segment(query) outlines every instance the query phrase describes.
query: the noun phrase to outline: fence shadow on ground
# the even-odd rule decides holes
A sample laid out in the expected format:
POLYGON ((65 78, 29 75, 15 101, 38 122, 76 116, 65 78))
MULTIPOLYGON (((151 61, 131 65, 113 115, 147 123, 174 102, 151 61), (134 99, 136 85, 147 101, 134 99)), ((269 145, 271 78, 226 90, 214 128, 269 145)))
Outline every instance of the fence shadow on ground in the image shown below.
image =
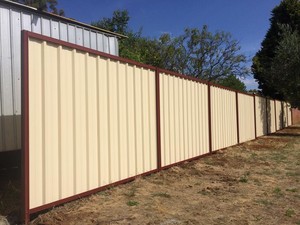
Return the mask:
POLYGON ((295 126, 288 127, 281 131, 267 135, 270 136, 274 136, 291 137, 299 137, 300 135, 300 125, 295 125, 297 126, 293 125, 295 126))

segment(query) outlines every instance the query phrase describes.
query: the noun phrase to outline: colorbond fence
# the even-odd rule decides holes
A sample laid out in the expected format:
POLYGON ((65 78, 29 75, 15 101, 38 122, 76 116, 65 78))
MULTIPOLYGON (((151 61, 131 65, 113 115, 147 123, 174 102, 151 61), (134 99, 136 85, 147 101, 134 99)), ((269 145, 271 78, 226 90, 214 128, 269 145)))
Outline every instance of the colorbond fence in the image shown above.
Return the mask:
POLYGON ((29 32, 23 32, 23 52, 22 107, 24 186, 24 218, 27 223, 31 214, 74 199, 94 193, 107 187, 134 179, 137 175, 148 174, 184 161, 204 156, 214 151, 256 138, 291 124, 291 111, 288 104, 252 95, 241 93, 193 78, 138 63, 29 32))
POLYGON ((299 124, 300 122, 300 110, 296 109, 292 109, 292 117, 291 118, 292 124, 299 124))

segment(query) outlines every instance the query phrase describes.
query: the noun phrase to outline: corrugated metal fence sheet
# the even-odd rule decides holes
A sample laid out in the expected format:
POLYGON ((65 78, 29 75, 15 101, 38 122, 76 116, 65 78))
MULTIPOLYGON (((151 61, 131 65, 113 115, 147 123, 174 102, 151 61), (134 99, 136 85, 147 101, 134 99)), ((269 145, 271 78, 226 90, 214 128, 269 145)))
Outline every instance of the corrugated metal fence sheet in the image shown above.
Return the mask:
POLYGON ((173 76, 170 74, 160 73, 160 92, 161 116, 161 146, 162 166, 166 166, 201 155, 205 154, 209 152, 209 147, 208 112, 208 89, 207 84, 205 84, 173 76))
POLYGON ((281 101, 275 100, 275 107, 276 123, 276 130, 279 130, 283 128, 283 124, 284 120, 283 122, 284 114, 283 116, 284 111, 283 110, 283 106, 281 101))
POLYGON ((0 88, 0 130, 1 134, 0 141, 0 151, 16 150, 21 148, 21 61, 21 30, 26 30, 41 34, 58 39, 104 52, 114 55, 118 55, 118 41, 117 37, 108 35, 95 30, 90 29, 74 24, 60 21, 43 15, 22 9, 0 1, 0 79, 1 83, 0 88))
POLYGON ((25 31, 24 39, 23 88, 23 142, 25 214, 25 220, 28 221, 30 214, 97 191, 109 185, 127 181, 137 175, 151 173, 183 161, 200 157, 210 152, 231 146, 271 132, 275 132, 276 119, 291 117, 290 114, 280 116, 281 102, 238 92, 230 89, 189 77, 102 53, 86 48, 63 43, 54 39, 25 31))
POLYGON ((29 46, 29 103, 30 163, 30 209, 84 192, 121 180, 156 169, 157 165, 155 93, 155 71, 127 64, 41 41, 30 39, 29 46))
POLYGON ((254 97, 249 95, 238 93, 238 110, 239 116, 238 114, 239 122, 239 141, 242 142, 255 139, 255 130, 254 115, 255 117, 254 110, 254 97))
POLYGON ((265 98, 259 96, 255 96, 256 115, 256 125, 257 137, 262 136, 267 134, 268 130, 267 125, 268 127, 267 120, 267 103, 265 98))
POLYGON ((211 86, 211 112, 212 134, 212 149, 213 151, 237 144, 237 126, 236 103, 236 93, 232 91, 213 86, 211 86))
POLYGON ((268 133, 272 133, 276 131, 276 124, 275 107, 275 101, 273 100, 267 99, 267 103, 268 117, 268 133))

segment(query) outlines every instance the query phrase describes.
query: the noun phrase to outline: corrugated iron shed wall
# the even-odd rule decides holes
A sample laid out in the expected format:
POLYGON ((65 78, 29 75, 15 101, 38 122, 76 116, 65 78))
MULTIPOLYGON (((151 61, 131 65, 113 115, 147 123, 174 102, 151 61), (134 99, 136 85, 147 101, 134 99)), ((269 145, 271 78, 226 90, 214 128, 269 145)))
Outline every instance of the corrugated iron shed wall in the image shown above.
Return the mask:
POLYGON ((114 55, 118 55, 118 38, 110 34, 102 33, 99 31, 90 29, 67 20, 61 21, 56 17, 47 16, 46 13, 35 12, 25 7, 3 1, 0 4, 0 117, 0 152, 19 149, 21 148, 21 136, 20 132, 21 122, 21 38, 21 30, 26 30, 41 34, 68 42, 114 55))

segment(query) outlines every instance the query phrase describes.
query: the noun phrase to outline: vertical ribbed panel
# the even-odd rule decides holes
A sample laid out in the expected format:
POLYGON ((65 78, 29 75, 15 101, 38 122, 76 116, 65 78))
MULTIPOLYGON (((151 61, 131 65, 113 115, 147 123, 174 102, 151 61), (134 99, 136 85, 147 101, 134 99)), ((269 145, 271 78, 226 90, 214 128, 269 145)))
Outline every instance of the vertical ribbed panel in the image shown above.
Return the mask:
POLYGON ((30 39, 29 44, 29 131, 30 167, 29 171, 30 183, 30 209, 84 192, 143 173, 153 170, 157 168, 156 124, 155 77, 155 71, 119 62, 49 43, 30 39))
POLYGON ((282 102, 282 107, 283 115, 282 120, 283 128, 288 126, 288 114, 287 116, 288 112, 287 104, 286 102, 282 102))
POLYGON ((239 122, 239 138, 240 142, 244 142, 246 141, 255 139, 255 134, 254 113, 254 97, 249 95, 238 93, 238 102, 239 122))
POLYGON ((272 133, 276 131, 275 120, 275 107, 274 100, 267 99, 268 115, 268 133, 272 133))
POLYGON ((211 114, 212 124, 212 149, 213 151, 237 144, 237 127, 236 104, 236 93, 228 90, 217 87, 211 86, 211 110, 212 116, 211 114))
POLYGON ((256 114, 256 125, 257 137, 262 136, 267 134, 267 111, 266 99, 262 97, 258 96, 255 96, 256 114))
POLYGON ((292 125, 292 111, 291 107, 289 103, 287 103, 288 107, 288 113, 287 111, 288 121, 288 126, 292 125))
POLYGON ((16 150, 21 148, 21 30, 26 30, 35 32, 40 34, 83 46, 105 52, 114 55, 118 55, 118 41, 117 37, 107 37, 106 34, 89 29, 70 23, 62 22, 38 13, 38 11, 35 13, 16 7, 7 4, 0 1, 0 94, 0 152, 12 150, 16 150), (107 41, 103 41, 106 37, 107 41))
POLYGON ((282 102, 277 100, 275 100, 276 108, 276 130, 279 130, 283 128, 283 121, 284 123, 283 119, 284 111, 281 109, 283 109, 282 104, 282 102))
POLYGON ((208 104, 207 85, 193 81, 184 79, 160 72, 160 100, 161 134, 161 154, 162 166, 167 166, 174 163, 205 154, 209 152, 208 121, 208 104))

